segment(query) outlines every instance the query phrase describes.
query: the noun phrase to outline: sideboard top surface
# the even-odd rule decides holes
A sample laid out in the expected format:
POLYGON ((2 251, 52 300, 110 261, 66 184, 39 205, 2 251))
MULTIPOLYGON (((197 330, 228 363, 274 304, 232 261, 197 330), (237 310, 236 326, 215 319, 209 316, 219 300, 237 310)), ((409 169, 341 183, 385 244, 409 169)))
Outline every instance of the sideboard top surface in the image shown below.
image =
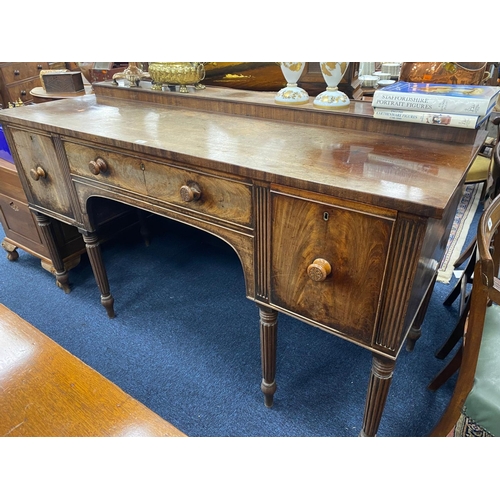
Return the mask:
POLYGON ((348 128, 319 126, 227 113, 119 99, 110 99, 105 103, 96 101, 95 94, 81 97, 10 109, 0 111, 0 122, 61 135, 101 145, 122 148, 133 154, 153 156, 162 160, 241 175, 248 178, 309 190, 422 216, 440 218, 465 174, 483 138, 479 134, 475 144, 463 144, 412 138, 389 134, 361 131, 348 128))

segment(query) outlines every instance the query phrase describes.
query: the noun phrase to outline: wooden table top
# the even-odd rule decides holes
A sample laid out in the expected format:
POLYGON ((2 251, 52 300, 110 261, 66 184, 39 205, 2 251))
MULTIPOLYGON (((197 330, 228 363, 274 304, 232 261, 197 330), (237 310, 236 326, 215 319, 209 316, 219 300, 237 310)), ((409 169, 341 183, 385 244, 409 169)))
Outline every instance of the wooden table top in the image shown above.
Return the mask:
POLYGON ((0 436, 58 437, 125 436, 158 436, 181 437, 186 435, 123 391, 117 386, 81 361, 2 304, 0 304, 0 383, 2 390, 0 401, 0 436))
MULTIPOLYGON (((440 218, 458 185, 462 180, 483 139, 480 132, 475 144, 461 144, 355 130, 349 128, 317 126, 174 106, 165 106, 154 103, 115 99, 105 104, 96 102, 96 95, 75 98, 0 111, 0 122, 21 125, 95 142, 103 146, 118 146, 137 154, 159 156, 165 161, 240 175, 250 178, 318 192, 342 198, 433 218, 440 218)), ((259 93, 259 99, 273 99, 273 93, 259 93)), ((224 89, 230 97, 238 91, 224 89)), ((367 107, 370 103, 355 103, 367 107)), ((375 120, 367 115, 365 120, 375 120)))

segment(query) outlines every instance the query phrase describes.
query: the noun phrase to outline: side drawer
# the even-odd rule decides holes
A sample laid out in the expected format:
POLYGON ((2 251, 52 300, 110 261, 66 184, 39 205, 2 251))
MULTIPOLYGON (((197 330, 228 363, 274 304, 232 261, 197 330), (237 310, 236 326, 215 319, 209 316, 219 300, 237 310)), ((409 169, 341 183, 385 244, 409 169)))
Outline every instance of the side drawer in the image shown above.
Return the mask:
POLYGON ((376 322, 394 223, 392 218, 358 209, 271 192, 272 221, 271 234, 271 303, 320 324, 367 345, 371 344, 376 322))
POLYGON ((28 186, 27 200, 34 204, 70 218, 74 218, 69 199, 68 190, 58 163, 56 152, 51 137, 37 133, 12 128, 11 131, 15 147, 22 165, 16 165, 18 169, 22 169, 28 186))

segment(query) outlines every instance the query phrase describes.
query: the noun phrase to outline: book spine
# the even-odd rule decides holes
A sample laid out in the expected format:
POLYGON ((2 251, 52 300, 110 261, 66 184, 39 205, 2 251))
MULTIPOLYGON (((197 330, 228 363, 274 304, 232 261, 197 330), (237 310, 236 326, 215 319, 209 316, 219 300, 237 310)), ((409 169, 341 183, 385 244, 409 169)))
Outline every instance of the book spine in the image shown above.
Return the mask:
POLYGON ((374 118, 415 123, 419 123, 432 125, 456 127, 460 128, 475 129, 485 117, 466 115, 412 111, 396 110, 380 108, 374 108, 374 118))
POLYGON ((440 95, 425 95, 402 92, 376 90, 374 94, 372 102, 373 107, 385 108, 403 110, 408 110, 424 112, 441 112, 479 116, 486 114, 491 104, 490 99, 484 99, 482 100, 440 95))

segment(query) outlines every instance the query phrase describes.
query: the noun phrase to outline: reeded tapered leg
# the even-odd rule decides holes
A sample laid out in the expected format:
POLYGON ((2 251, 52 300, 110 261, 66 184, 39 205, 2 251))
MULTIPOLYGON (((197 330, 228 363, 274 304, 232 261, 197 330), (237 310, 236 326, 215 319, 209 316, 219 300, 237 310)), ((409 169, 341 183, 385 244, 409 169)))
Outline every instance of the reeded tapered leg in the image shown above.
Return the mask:
POLYGON ((264 394, 264 399, 266 407, 272 407, 273 403, 273 397, 276 390, 276 384, 275 380, 276 370, 276 356, 277 334, 277 311, 271 309, 263 306, 259 306, 260 322, 261 361, 262 363, 262 378, 261 389, 264 394))
POLYGON ((105 308, 110 319, 111 318, 115 318, 114 306, 114 299, 110 292, 109 284, 106 271, 104 265, 100 248, 99 239, 95 233, 82 233, 82 234, 86 247, 87 252, 96 281, 101 294, 101 303, 105 308))
POLYGON ((359 436, 365 436, 372 437, 376 435, 385 405, 389 389, 395 364, 395 361, 384 358, 374 354, 368 390, 362 429, 359 436))
POLYGON ((35 215, 40 231, 42 240, 48 251, 55 271, 56 283, 66 293, 70 293, 69 276, 59 252, 52 231, 50 218, 37 212, 35 215))

